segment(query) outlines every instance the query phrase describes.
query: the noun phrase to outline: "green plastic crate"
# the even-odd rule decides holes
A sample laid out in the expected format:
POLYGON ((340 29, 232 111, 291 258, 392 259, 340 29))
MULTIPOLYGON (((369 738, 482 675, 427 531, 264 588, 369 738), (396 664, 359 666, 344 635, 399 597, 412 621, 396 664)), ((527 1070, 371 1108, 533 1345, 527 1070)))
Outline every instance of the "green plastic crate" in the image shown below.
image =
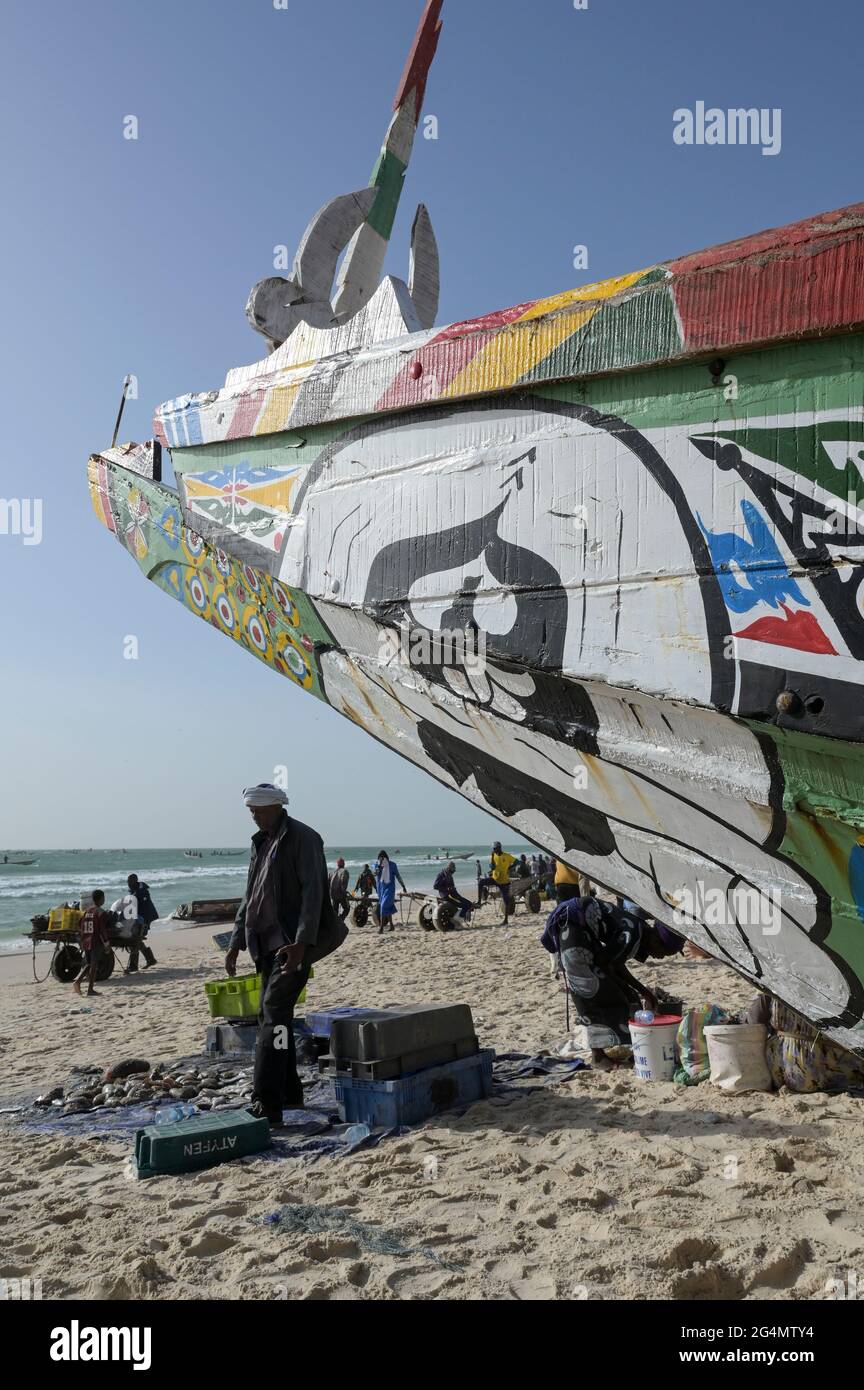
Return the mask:
POLYGON ((200 1116, 163 1125, 153 1125, 136 1132, 134 1160, 137 1178, 144 1178, 161 1174, 178 1174, 209 1167, 236 1158, 261 1151, 270 1144, 270 1128, 268 1120, 255 1118, 243 1109, 200 1116))
POLYGON ((206 982, 205 987, 211 1017, 242 1018, 254 1017, 258 1014, 260 1005, 262 978, 259 973, 216 981, 206 982))
MULTIPOLYGON (((204 983, 211 1017, 234 1018, 249 1018, 257 1016, 260 1006, 262 978, 260 974, 255 974, 204 983)), ((305 987, 297 999, 297 1005, 306 1001, 305 987)), ((314 975, 314 971, 310 971, 310 980, 314 975)))

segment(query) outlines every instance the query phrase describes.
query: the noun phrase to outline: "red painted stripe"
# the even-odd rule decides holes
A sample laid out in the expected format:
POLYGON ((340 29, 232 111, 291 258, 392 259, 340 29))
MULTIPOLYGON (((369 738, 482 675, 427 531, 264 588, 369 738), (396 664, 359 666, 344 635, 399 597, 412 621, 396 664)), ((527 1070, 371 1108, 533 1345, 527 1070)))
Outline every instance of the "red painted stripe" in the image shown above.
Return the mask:
POLYGON ((259 387, 247 395, 241 397, 225 438, 229 440, 252 435, 254 426, 266 393, 265 388, 259 387))
POLYGON ((864 320, 864 202, 730 242, 666 263, 672 274, 672 287, 683 325, 685 349, 692 351, 718 349, 840 328, 852 328, 864 320))
POLYGON ((478 318, 449 326, 414 354, 389 388, 374 406, 374 411, 385 411, 423 403, 429 399, 429 382, 436 382, 435 396, 442 394, 452 382, 495 337, 500 329, 521 318, 538 301, 534 300, 478 318), (415 380, 410 371, 416 361, 423 366, 423 374, 415 380))
POLYGON ((682 321, 685 351, 696 352, 755 344, 798 336, 854 328, 864 323, 864 236, 851 233, 842 238, 806 243, 766 255, 673 276, 672 289, 682 321))
POLYGON ((776 228, 772 228, 743 238, 719 244, 665 263, 667 268, 677 275, 694 270, 743 260, 775 250, 786 249, 805 243, 812 243, 826 237, 835 238, 840 233, 851 232, 860 236, 864 231, 864 203, 858 203, 776 228))
POLYGON ((392 109, 399 110, 412 90, 417 87, 417 97, 415 105, 415 115, 418 122, 423 105, 428 75, 437 50, 442 27, 440 16, 443 0, 428 0, 411 50, 408 57, 392 109))

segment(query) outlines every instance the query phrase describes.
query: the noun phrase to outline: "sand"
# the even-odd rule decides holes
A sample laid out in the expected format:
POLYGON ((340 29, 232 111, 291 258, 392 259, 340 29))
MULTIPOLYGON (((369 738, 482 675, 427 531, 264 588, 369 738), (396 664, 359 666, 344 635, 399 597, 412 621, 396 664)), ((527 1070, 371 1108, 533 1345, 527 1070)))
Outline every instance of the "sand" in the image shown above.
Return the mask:
MULTIPOLYGON (((707 1299, 790 1300, 835 1297, 825 1285, 863 1266, 861 1102, 848 1096, 726 1095, 706 1084, 692 1088, 639 1082, 631 1073, 582 1071, 506 1105, 481 1101, 460 1117, 444 1115, 371 1151, 329 1159, 247 1160, 191 1175, 135 1182, 128 1177, 129 1140, 34 1136, 15 1129, 14 1117, 0 1117, 0 1277, 40 1277, 44 1298, 207 1299, 707 1299), (321 1206, 332 1221, 359 1222, 439 1256, 379 1254, 349 1230, 312 1234, 262 1226, 259 1219, 286 1202, 321 1206)), ((225 972, 207 929, 152 936, 159 968, 104 983, 89 1015, 69 1013, 80 1004, 69 987, 31 982, 29 956, 0 958, 0 1037, 3 1102, 66 1080, 70 1064, 143 1056, 153 1063, 201 1049, 208 1020, 202 983, 225 972)), ((450 935, 427 934, 414 927, 386 936, 355 930, 341 951, 318 967, 309 1000, 317 1005, 468 1001, 482 1042, 501 1051, 557 1049, 565 1039, 564 1004, 537 939, 541 919, 519 915, 510 929, 492 925, 487 923, 450 935)), ((709 1000, 738 1008, 753 990, 720 964, 677 960, 639 968, 643 977, 694 1004, 709 1000)))

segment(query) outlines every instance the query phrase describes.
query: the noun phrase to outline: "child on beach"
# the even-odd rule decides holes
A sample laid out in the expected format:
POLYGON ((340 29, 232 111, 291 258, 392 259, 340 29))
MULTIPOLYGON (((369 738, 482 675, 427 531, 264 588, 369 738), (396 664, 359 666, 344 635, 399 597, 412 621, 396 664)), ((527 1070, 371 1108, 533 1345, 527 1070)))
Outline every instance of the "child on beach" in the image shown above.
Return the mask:
POLYGON ((94 987, 100 963, 110 950, 108 931, 112 920, 110 914, 103 910, 104 893, 100 888, 93 891, 93 905, 84 912, 79 927, 82 948, 84 953, 85 964, 80 974, 73 983, 73 988, 77 994, 81 996, 81 983, 86 976, 88 980, 87 997, 97 994, 94 987))

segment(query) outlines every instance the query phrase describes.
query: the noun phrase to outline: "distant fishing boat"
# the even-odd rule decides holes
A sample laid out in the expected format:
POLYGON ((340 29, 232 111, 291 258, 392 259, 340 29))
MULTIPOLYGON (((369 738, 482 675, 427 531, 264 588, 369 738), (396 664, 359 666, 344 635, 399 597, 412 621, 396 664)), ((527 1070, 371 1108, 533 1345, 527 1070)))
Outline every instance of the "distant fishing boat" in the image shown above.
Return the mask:
POLYGON ((198 851, 186 850, 188 851, 184 851, 184 857, 191 859, 202 859, 202 853, 198 851))
POLYGON ((211 857, 237 857, 243 855, 246 851, 237 851, 217 850, 215 851, 211 851, 211 857))
MULTIPOLYGON (((647 911, 797 1010, 841 1044, 864 1053, 864 203, 438 329, 438 250, 426 207, 417 209, 408 282, 381 273, 440 30, 441 0, 429 0, 369 187, 330 201, 309 224, 289 278, 271 277, 253 287, 246 316, 267 342, 266 356, 229 372, 222 389, 179 396, 157 409, 152 442, 113 446, 90 457, 89 481, 95 513, 154 583, 212 627, 537 846, 647 911), (162 448, 170 448, 176 491, 162 484, 162 448)), ((243 184, 248 194, 255 152, 246 155, 243 184)))
POLYGON ((8 859, 4 856, 3 862, 3 866, 12 867, 31 866, 39 863, 38 859, 20 859, 16 860, 8 859))

